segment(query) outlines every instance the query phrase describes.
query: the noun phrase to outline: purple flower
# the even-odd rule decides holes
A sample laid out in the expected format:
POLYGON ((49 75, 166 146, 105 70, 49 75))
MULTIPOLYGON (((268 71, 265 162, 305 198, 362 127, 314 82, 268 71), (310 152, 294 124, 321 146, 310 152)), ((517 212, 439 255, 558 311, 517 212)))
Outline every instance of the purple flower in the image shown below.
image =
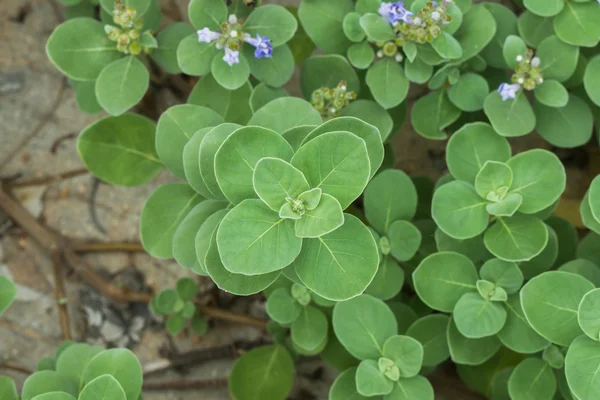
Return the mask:
POLYGON ((518 84, 510 84, 502 83, 497 90, 500 95, 501 96, 503 101, 516 98, 516 97, 518 93, 521 88, 521 85, 517 83, 518 84))
POLYGON ((230 67, 234 65, 239 63, 239 51, 233 50, 229 49, 231 48, 226 47, 225 50, 225 54, 223 58, 223 59, 230 67))
POLYGON ((273 47, 268 36, 261 37, 258 33, 255 38, 250 37, 249 35, 244 38, 245 41, 255 47, 256 49, 254 54, 256 58, 272 57, 273 47))
POLYGON ((398 21, 402 21, 410 24, 413 13, 405 9, 403 2, 399 1, 394 3, 382 3, 378 11, 381 16, 387 21, 392 24, 396 23, 398 21))
POLYGON ((215 40, 219 39, 221 37, 221 33, 214 32, 205 27, 205 28, 202 29, 197 31, 198 37, 198 41, 201 42, 210 43, 215 40))

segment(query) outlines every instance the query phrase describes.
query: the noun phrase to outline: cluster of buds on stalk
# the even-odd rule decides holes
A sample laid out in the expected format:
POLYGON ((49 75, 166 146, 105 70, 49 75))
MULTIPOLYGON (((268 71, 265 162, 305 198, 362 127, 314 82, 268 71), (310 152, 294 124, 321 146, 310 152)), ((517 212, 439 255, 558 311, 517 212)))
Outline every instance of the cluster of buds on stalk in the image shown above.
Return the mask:
POLYGON ((428 1, 423 9, 419 10, 411 19, 408 23, 401 24, 397 22, 393 24, 397 37, 396 44, 401 47, 407 42, 413 42, 422 44, 427 42, 431 42, 441 34, 443 26, 448 24, 452 21, 452 17, 448 13, 448 7, 452 0, 442 0, 439 4, 434 1, 428 1))
POLYGON ((521 89, 531 91, 544 82, 542 72, 540 68, 541 60, 537 57, 534 56, 533 50, 527 49, 525 55, 519 55, 515 58, 518 63, 515 68, 515 72, 511 78, 512 84, 508 84, 504 83, 500 85, 498 92, 502 98, 503 101, 516 98, 521 89))
POLYGON ((143 21, 141 18, 136 18, 137 14, 136 10, 129 6, 125 6, 121 0, 115 0, 113 14, 113 22, 118 26, 105 25, 104 29, 107 34, 109 39, 117 43, 117 50, 123 53, 128 54, 137 55, 143 52, 149 54, 154 46, 154 41, 150 30, 142 33, 143 21), (149 37, 148 43, 143 43, 141 39, 142 35, 149 37))
POLYGON ((340 81, 336 88, 332 89, 323 87, 316 90, 312 93, 311 100, 312 105, 321 115, 326 120, 336 117, 344 107, 348 106, 351 101, 356 99, 356 93, 352 91, 348 91, 346 81, 340 81))

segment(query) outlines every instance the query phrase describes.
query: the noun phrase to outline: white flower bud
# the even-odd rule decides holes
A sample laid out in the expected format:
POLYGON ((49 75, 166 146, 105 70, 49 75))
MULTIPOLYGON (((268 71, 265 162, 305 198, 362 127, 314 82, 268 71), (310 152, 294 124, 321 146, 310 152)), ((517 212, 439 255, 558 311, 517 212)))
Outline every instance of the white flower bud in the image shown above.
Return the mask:
POLYGON ((524 83, 524 79, 523 78, 519 78, 518 81, 519 84, 523 84, 524 83))
POLYGON ((403 59, 403 58, 402 54, 399 53, 395 55, 395 59, 397 62, 401 62, 403 59))
POLYGON ((534 67, 539 67, 540 63, 540 59, 538 57, 534 57, 531 61, 531 65, 534 67))
POLYGON ((518 55, 516 58, 517 63, 518 62, 522 62, 523 61, 523 57, 522 55, 518 55))
POLYGON ((346 86, 342 86, 339 88, 343 91, 346 91, 347 87, 346 86))
POLYGON ((230 35, 233 39, 234 38, 238 37, 238 32, 234 30, 233 29, 230 33, 230 35))
POLYGON ((537 82, 538 84, 542 84, 544 82, 543 78, 539 77, 541 78, 538 78, 537 82))
POLYGON ((335 114, 337 110, 335 109, 337 108, 331 107, 329 111, 330 111, 331 114, 335 114))
POLYGON ((377 53, 377 57, 382 58, 384 54, 383 55, 383 51, 379 50, 377 53))
POLYGON ((439 20, 441 16, 439 12, 437 11, 433 11, 435 12, 432 12, 431 16, 434 21, 438 21, 439 20))
POLYGON ((416 25, 421 25, 422 21, 419 17, 417 17, 413 19, 413 24, 416 25))
POLYGON ((229 24, 233 24, 231 25, 237 24, 238 20, 235 14, 231 14, 230 16, 229 14, 228 20, 229 24))

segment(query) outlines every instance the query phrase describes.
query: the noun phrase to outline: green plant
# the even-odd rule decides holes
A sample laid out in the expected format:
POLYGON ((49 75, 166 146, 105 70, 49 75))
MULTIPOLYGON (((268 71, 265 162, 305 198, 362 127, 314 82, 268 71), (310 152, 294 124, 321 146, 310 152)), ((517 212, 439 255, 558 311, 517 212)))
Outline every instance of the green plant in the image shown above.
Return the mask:
MULTIPOLYGON (((248 352, 234 365, 228 385, 233 399, 285 399, 291 389, 296 358, 315 354, 340 372, 330 391, 329 399, 431 400, 435 396, 427 377, 451 360, 464 384, 488 398, 518 400, 599 399, 600 322, 596 313, 600 280, 600 180, 592 175, 579 209, 583 225, 591 231, 581 241, 572 221, 558 215, 568 179, 563 154, 573 148, 597 148, 597 138, 591 139, 600 119, 600 5, 594 0, 529 0, 498 3, 463 0, 384 2, 377 0, 302 0, 297 9, 245 1, 191 0, 188 12, 192 26, 179 22, 165 27, 155 36, 160 22, 158 5, 152 0, 101 1, 103 24, 91 18, 73 18, 57 28, 46 45, 50 59, 72 80, 83 110, 95 112, 103 108, 113 115, 99 119, 80 134, 77 147, 84 163, 99 179, 125 187, 146 184, 164 167, 182 181, 157 187, 142 209, 140 230, 143 247, 155 258, 174 258, 182 267, 211 278, 220 289, 242 296, 264 292, 273 344, 248 352), (447 173, 436 182, 398 170, 391 142, 405 120, 408 101, 412 128, 425 139, 444 141, 447 173), (170 106, 159 116, 141 108, 145 115, 124 113, 139 102, 149 85, 147 67, 167 73, 201 77, 187 95, 187 103, 170 106), (299 64, 299 97, 290 96, 286 85, 299 64), (410 84, 420 88, 409 99, 410 84), (316 46, 326 54, 310 55, 316 46)), ((187 279, 155 296, 150 306, 157 314, 168 315, 167 328, 172 334, 182 331, 188 318, 201 320, 194 307, 195 283, 187 279)), ((65 0, 71 16, 93 7, 90 1, 65 0)), ((14 296, 12 289, 4 289, 0 309, 14 296)))

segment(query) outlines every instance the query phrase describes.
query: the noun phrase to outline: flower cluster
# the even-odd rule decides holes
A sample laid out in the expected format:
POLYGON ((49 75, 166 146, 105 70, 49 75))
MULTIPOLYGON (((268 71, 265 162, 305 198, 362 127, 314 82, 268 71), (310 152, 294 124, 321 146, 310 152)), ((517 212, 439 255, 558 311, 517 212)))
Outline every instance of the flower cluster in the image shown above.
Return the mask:
POLYGON ((226 22, 221 24, 221 32, 215 32, 206 27, 197 31, 199 42, 210 43, 215 42, 216 49, 224 49, 225 53, 222 59, 230 66, 240 63, 239 54, 244 41, 245 42, 255 47, 254 56, 257 58, 272 57, 273 47, 268 36, 261 37, 258 33, 255 37, 241 31, 243 26, 235 14, 231 14, 226 22))
POLYGON ((432 41, 441 34, 442 26, 449 24, 452 20, 451 16, 447 12, 451 0, 442 0, 440 4, 434 1, 428 1, 423 9, 420 10, 412 17, 410 22, 406 24, 396 24, 395 28, 398 38, 396 42, 400 46, 407 42, 425 43, 432 41))
POLYGON ((115 0, 113 14, 113 21, 121 28, 109 25, 105 25, 104 29, 111 41, 117 42, 117 50, 123 53, 137 55, 144 51, 147 55, 152 51, 152 47, 142 45, 140 41, 141 33, 143 26, 143 20, 140 18, 136 18, 137 13, 135 9, 129 6, 124 6, 121 0, 115 0))
POLYGON ((357 97, 356 93, 352 91, 348 91, 346 81, 340 81, 337 87, 333 89, 323 87, 316 90, 312 93, 311 100, 312 106, 318 111, 324 119, 329 119, 338 116, 340 111, 345 107, 348 106, 351 101, 356 99, 357 97))
POLYGON ((514 99, 522 88, 529 91, 534 90, 536 86, 543 83, 543 77, 540 68, 541 61, 538 57, 534 57, 534 51, 528 48, 525 55, 520 55, 515 58, 518 64, 515 68, 515 72, 512 76, 512 84, 502 83, 498 89, 498 92, 501 96, 503 101, 510 99, 514 99))

